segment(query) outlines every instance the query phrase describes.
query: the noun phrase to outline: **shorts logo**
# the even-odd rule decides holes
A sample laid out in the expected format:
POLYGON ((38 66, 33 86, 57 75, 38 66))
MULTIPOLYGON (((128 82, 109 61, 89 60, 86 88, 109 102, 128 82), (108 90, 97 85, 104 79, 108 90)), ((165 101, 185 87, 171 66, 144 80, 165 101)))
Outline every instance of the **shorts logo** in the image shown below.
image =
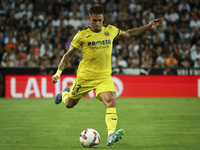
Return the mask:
POLYGON ((106 36, 110 36, 109 32, 105 31, 107 32, 104 32, 105 37, 106 36))

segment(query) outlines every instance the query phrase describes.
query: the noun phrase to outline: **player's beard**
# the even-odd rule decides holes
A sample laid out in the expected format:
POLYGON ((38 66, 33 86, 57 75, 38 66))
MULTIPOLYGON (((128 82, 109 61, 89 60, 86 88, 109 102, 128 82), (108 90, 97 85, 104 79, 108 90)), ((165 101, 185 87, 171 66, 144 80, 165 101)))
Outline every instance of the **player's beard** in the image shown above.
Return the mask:
POLYGON ((93 30, 96 32, 97 32, 101 31, 102 27, 103 26, 93 26, 93 30))

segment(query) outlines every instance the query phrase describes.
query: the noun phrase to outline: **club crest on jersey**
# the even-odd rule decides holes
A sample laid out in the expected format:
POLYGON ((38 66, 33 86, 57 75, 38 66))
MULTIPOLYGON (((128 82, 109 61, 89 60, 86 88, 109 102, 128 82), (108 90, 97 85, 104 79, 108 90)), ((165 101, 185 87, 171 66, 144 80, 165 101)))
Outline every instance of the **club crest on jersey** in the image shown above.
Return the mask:
POLYGON ((104 32, 105 37, 106 36, 110 36, 109 32, 105 31, 107 32, 104 32))

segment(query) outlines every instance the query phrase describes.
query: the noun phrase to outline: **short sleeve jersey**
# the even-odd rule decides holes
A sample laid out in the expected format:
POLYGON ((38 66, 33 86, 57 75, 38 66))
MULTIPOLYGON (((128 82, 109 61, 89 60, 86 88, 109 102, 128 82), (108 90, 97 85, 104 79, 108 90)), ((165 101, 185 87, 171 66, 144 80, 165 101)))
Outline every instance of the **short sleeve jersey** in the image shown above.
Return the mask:
POLYGON ((71 43, 72 46, 77 49, 81 46, 82 59, 78 66, 77 77, 90 80, 97 79, 105 78, 111 75, 112 72, 111 61, 113 42, 114 38, 118 37, 121 33, 121 30, 120 30, 114 26, 110 25, 106 26, 103 26, 101 31, 97 32, 92 31, 90 27, 88 27, 78 32, 74 37, 71 43))

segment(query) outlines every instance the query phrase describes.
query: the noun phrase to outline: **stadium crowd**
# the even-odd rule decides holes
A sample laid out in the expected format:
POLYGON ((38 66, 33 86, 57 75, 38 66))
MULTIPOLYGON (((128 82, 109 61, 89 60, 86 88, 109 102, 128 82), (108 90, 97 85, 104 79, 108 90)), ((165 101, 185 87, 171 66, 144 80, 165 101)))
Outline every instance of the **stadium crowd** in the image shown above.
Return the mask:
MULTIPOLYGON (((113 0, 0 0, 0 27, 1 32, 0 37, 0 63, 2 67, 53 67, 57 67, 62 56, 69 48, 71 40, 78 31, 90 25, 88 18, 88 11, 92 4, 96 3, 100 3, 105 10, 105 19, 104 24, 110 24, 115 26, 122 30, 126 30, 132 28, 136 28, 147 24, 154 18, 164 17, 165 19, 162 25, 153 30, 149 30, 137 37, 128 40, 118 39, 114 41, 112 56, 112 67, 142 67, 149 68, 154 67, 158 68, 171 67, 200 67, 200 4, 199 0, 113 0)), ((81 54, 78 50, 71 60, 70 66, 78 66, 81 59, 81 54)))

